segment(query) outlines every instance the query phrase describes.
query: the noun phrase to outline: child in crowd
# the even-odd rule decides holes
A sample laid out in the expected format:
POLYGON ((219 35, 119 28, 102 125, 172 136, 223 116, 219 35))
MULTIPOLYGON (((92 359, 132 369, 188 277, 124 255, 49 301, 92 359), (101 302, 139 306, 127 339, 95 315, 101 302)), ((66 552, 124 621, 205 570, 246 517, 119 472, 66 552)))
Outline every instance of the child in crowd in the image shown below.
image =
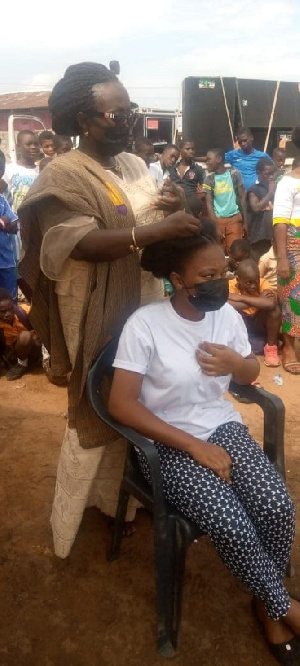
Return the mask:
POLYGON ((154 162, 154 149, 153 142, 145 136, 137 137, 134 143, 134 153, 143 160, 146 164, 149 169, 150 163, 154 162))
POLYGON ((54 137, 54 133, 50 131, 44 130, 46 131, 42 131, 39 135, 39 142, 42 152, 43 153, 45 157, 53 157, 55 154, 54 137))
POLYGON ((55 152, 57 156, 70 152, 73 148, 73 144, 72 140, 70 136, 62 135, 54 135, 54 142, 55 152))
POLYGON ((152 177, 157 187, 162 187, 164 183, 169 177, 170 170, 176 163, 179 158, 180 152, 178 147, 174 144, 167 144, 159 158, 156 162, 150 164, 149 169, 152 177))
MULTIPOLYGON (((5 172, 0 181, 0 194, 8 188, 7 198, 12 207, 13 212, 17 213, 18 209, 26 195, 39 173, 39 169, 35 163, 39 153, 39 145, 38 136, 33 132, 29 130, 22 130, 18 133, 16 146, 18 157, 17 162, 6 164, 5 172)), ((14 248, 16 264, 18 264, 21 248, 21 241, 19 228, 14 238, 14 248)), ((19 286, 27 298, 29 295, 28 286, 25 281, 17 276, 19 286)))
POLYGON ((286 173, 285 163, 286 157, 286 150, 282 148, 278 147, 277 147, 273 149, 272 157, 273 161, 275 164, 277 168, 276 175, 275 173, 276 178, 276 182, 278 183, 286 173))
POLYGON ((21 130, 17 136, 17 152, 19 157, 16 163, 11 163, 6 165, 5 171, 0 183, 0 191, 1 193, 8 187, 12 202, 12 209, 16 214, 18 209, 29 189, 39 174, 39 170, 35 163, 39 153, 39 144, 37 135, 33 132, 29 130, 21 130))
POLYGON ((195 195, 202 196, 202 186, 204 179, 204 171, 201 166, 196 163, 194 159, 195 155, 195 145, 193 141, 189 140, 182 140, 180 144, 180 159, 174 166, 170 168, 169 173, 171 179, 174 183, 182 188, 185 194, 188 203, 190 197, 194 197, 195 195))
POLYGON ((233 275, 234 276, 241 261, 250 258, 251 251, 249 242, 245 239, 236 239, 231 245, 229 253, 229 268, 233 275))
POLYGON ((30 307, 25 305, 19 306, 14 304, 11 295, 6 289, 0 288, 0 355, 6 367, 9 367, 6 376, 7 380, 11 381, 19 379, 27 370, 27 368, 37 363, 41 360, 41 346, 37 339, 36 335, 31 326, 27 314, 30 307))
POLYGON ((73 143, 71 137, 62 135, 54 135, 53 143, 54 141, 54 147, 55 153, 51 156, 45 156, 41 161, 39 165, 39 171, 41 172, 45 167, 48 163, 52 161, 53 157, 61 155, 71 151, 73 147, 73 143))
POLYGON ((266 253, 270 249, 273 237, 273 204, 276 187, 276 168, 273 161, 269 158, 262 158, 257 163, 256 168, 258 180, 254 185, 250 187, 247 194, 249 206, 249 212, 248 237, 251 247, 251 254, 254 260, 258 262, 261 256, 266 253))
POLYGON ((269 283, 274 292, 277 292, 277 258, 274 251, 274 246, 273 243, 269 251, 260 257, 259 264, 258 263, 259 269, 260 277, 266 279, 269 283))
POLYGON ((242 177, 239 171, 225 168, 225 153, 222 149, 216 148, 208 151, 206 163, 209 173, 206 177, 202 188, 205 195, 209 218, 215 222, 220 235, 225 254, 229 253, 232 242, 237 239, 241 239, 243 235, 247 233, 247 213, 245 193, 242 177))
POLYGON ((14 301, 17 301, 17 283, 16 266, 13 235, 17 233, 17 217, 11 209, 6 199, 0 194, 0 288, 7 289, 14 301))
POLYGON ((272 290, 270 285, 266 279, 260 278, 258 266, 253 259, 246 259, 239 264, 237 270, 237 277, 229 281, 229 302, 242 316, 247 328, 249 339, 252 349, 255 354, 264 354, 264 359, 265 365, 272 367, 276 367, 280 365, 280 361, 278 355, 278 340, 281 323, 281 311, 277 301, 276 293, 272 290))

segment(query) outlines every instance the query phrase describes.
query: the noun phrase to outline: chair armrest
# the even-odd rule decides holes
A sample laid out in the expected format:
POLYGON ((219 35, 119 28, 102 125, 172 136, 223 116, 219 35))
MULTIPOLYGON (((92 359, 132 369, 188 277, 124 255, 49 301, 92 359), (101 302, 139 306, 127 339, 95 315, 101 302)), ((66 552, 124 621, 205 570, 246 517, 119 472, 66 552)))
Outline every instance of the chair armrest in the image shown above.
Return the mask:
POLYGON ((281 475, 285 480, 284 440, 285 408, 281 399, 277 396, 260 388, 249 385, 240 385, 231 380, 229 390, 249 399, 250 401, 259 405, 264 413, 264 425, 263 450, 281 475))

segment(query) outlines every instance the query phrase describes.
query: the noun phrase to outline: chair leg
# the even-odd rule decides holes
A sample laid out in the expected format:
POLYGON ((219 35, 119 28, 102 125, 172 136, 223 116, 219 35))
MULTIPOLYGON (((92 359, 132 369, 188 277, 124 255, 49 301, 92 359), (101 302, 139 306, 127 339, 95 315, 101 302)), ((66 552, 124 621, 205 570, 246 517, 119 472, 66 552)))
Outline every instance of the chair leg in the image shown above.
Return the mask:
POLYGON ((187 547, 180 524, 174 520, 170 520, 167 531, 167 538, 161 529, 159 530, 160 534, 155 535, 156 584, 157 594, 158 634, 158 652, 163 656, 169 658, 174 657, 177 647, 181 616, 182 596, 186 554, 187 547))
POLYGON ((119 496, 117 511, 115 519, 115 523, 113 533, 111 544, 108 552, 107 559, 110 561, 117 559, 120 555, 121 544, 123 533, 128 504, 130 493, 125 489, 121 486, 119 496))
POLYGON ((174 546, 174 554, 175 552, 172 582, 172 642, 175 649, 177 648, 181 619, 182 608, 183 588, 184 579, 187 548, 187 544, 182 530, 180 525, 176 520, 176 530, 174 546))
POLYGON ((155 567, 157 610, 158 634, 157 650, 164 658, 171 658, 175 656, 176 650, 173 644, 172 620, 173 594, 172 584, 174 568, 174 551, 173 549, 175 537, 175 529, 174 525, 160 525, 158 528, 154 520, 155 559, 155 567))

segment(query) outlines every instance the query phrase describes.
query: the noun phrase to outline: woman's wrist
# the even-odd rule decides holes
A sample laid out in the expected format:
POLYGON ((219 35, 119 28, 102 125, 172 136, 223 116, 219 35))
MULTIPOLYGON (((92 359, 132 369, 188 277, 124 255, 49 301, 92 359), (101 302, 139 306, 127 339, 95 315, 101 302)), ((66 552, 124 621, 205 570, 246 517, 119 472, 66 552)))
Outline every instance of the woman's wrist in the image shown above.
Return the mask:
POLYGON ((201 440, 196 438, 192 436, 188 436, 190 437, 186 440, 185 447, 185 452, 187 453, 193 458, 197 457, 198 460, 199 458, 199 454, 203 448, 203 447, 206 443, 201 440))
POLYGON ((256 379, 260 371, 260 367, 258 362, 254 355, 251 357, 245 358, 238 354, 239 358, 239 362, 236 363, 236 367, 232 373, 233 380, 240 384, 249 384, 256 379))
MULTIPOLYGON (((137 246, 141 249, 150 244, 164 239, 165 237, 163 230, 163 219, 162 221, 156 222, 152 224, 135 227, 134 230, 137 246)), ((131 231, 130 236, 131 238, 131 231)))
POLYGON ((233 352, 233 359, 231 373, 234 378, 240 377, 240 375, 244 372, 247 367, 245 364, 246 359, 245 359, 238 353, 232 350, 233 352))

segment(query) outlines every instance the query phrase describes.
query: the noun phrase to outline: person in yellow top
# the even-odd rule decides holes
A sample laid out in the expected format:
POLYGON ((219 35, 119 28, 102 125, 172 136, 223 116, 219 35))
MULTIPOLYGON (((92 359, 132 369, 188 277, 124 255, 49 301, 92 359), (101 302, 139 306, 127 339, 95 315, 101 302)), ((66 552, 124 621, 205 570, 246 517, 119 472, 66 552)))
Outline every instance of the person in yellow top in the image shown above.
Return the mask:
POLYGON ((265 365, 272 367, 276 367, 280 365, 280 361, 278 355, 278 340, 281 323, 281 311, 277 302, 276 293, 266 279, 260 278, 258 266, 253 259, 246 259, 238 265, 236 277, 229 281, 229 302, 242 316, 247 328, 249 340, 254 353, 259 354, 264 354, 264 359, 265 365))
POLYGON ((1 287, 0 292, 0 357, 5 367, 8 368, 6 375, 7 381, 12 381, 20 378, 26 371, 29 366, 38 362, 41 358, 41 346, 34 331, 31 326, 27 315, 30 308, 25 305, 19 306, 14 304, 13 300, 9 292, 1 287))

